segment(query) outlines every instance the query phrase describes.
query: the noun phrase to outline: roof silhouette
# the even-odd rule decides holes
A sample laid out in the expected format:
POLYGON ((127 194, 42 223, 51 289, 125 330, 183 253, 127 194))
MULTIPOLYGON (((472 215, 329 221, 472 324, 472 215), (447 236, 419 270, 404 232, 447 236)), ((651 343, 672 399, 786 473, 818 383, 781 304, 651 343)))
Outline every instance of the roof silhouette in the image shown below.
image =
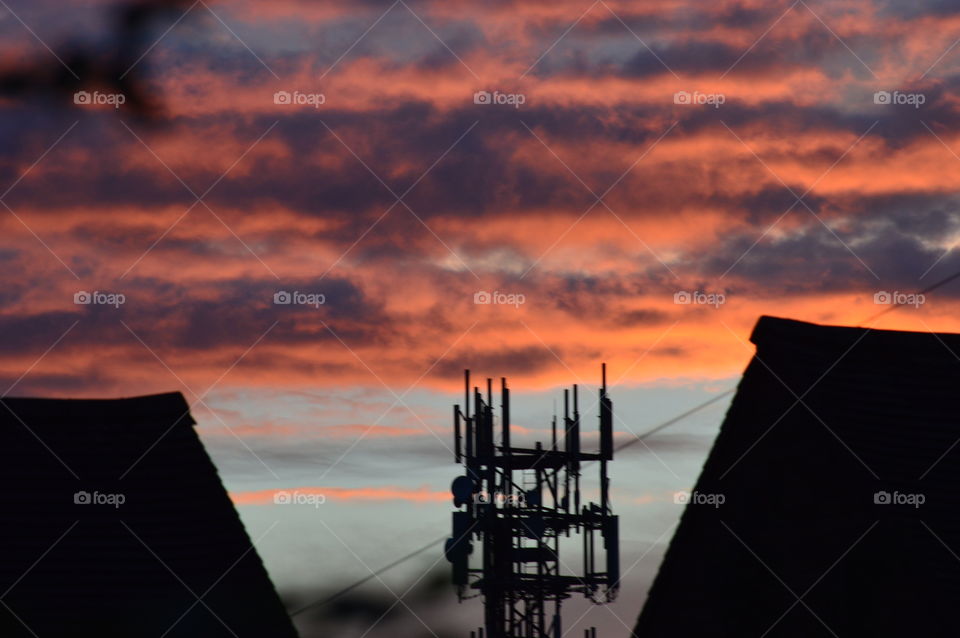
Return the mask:
POLYGON ((3 514, 0 539, 0 636, 164 636, 173 637, 263 636, 296 637, 296 633, 196 431, 188 406, 180 392, 116 400, 0 399, 0 510, 3 514))
POLYGON ((818 325, 762 316, 750 337, 756 348, 672 540, 634 632, 644 638, 687 636, 735 637, 902 636, 960 636, 960 617, 953 606, 960 589, 960 361, 960 335, 888 331, 818 325))

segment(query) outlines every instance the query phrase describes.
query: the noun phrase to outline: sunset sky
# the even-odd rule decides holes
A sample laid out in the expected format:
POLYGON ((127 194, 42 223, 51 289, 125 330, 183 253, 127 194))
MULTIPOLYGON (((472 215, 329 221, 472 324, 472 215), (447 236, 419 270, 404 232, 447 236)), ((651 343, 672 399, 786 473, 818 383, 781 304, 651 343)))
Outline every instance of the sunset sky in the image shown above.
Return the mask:
MULTIPOLYGON (((152 118, 110 101, 117 87, 75 62, 75 50, 112 51, 111 2, 0 1, 0 69, 40 68, 65 77, 70 91, 34 91, 0 98, 0 265, 0 388, 9 396, 115 397, 178 390, 191 404, 198 429, 279 590, 324 594, 448 532, 453 461, 450 405, 461 400, 462 369, 510 381, 518 424, 530 441, 545 434, 563 386, 580 382, 593 403, 602 362, 607 362, 621 442, 734 386, 751 354, 750 329, 763 313, 829 324, 860 325, 898 300, 907 304, 868 325, 883 328, 960 332, 960 282, 916 294, 960 270, 958 192, 960 181, 960 7, 933 1, 540 1, 189 2, 154 23, 125 72, 144 79, 161 108, 152 118), (319 507, 274 505, 277 489, 325 495, 319 507), (75 98, 75 90, 101 96, 102 105, 75 98)), ((586 621, 628 634, 680 511, 671 494, 693 485, 728 402, 724 400, 620 456, 612 466, 614 506, 623 517, 624 570, 634 564, 613 613, 594 609, 586 621)), ((441 556, 437 549, 383 577, 399 593, 441 556)))

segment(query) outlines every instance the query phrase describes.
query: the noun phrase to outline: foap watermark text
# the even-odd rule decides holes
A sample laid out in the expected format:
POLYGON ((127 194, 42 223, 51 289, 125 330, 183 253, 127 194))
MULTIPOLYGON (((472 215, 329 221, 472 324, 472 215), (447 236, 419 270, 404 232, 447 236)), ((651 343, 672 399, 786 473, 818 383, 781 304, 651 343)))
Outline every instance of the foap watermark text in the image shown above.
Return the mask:
POLYGON ((925 503, 926 499, 925 495, 921 493, 902 493, 898 491, 891 492, 883 491, 879 491, 874 494, 874 504, 881 505, 906 505, 918 508, 925 503))
POLYGON ((526 98, 525 94, 519 93, 503 93, 499 91, 477 91, 473 97, 474 103, 480 105, 508 105, 518 109, 522 105, 526 103, 526 98))
POLYGON ((273 99, 274 104, 281 105, 306 106, 311 106, 317 109, 326 102, 326 96, 322 93, 307 93, 299 91, 290 92, 281 90, 274 93, 273 99))
POLYGON ((479 305, 511 305, 518 307, 525 303, 525 295, 518 293, 507 293, 499 291, 487 292, 489 291, 479 291, 474 294, 474 304, 479 305))
POLYGON ((524 507, 526 503, 525 497, 522 493, 512 494, 508 494, 501 492, 495 492, 492 494, 484 491, 473 494, 473 502, 476 504, 495 504, 501 507, 507 505, 518 507, 524 507))
POLYGON ((709 305, 717 308, 726 302, 726 296, 722 293, 709 293, 701 291, 679 291, 674 294, 674 303, 678 305, 709 305))
POLYGON ((716 493, 703 493, 696 491, 689 492, 687 491, 679 491, 674 494, 674 503, 680 505, 706 505, 718 508, 725 503, 726 499, 724 494, 716 493))
POLYGON ((126 299, 125 295, 121 293, 114 293, 98 291, 91 292, 85 291, 78 291, 74 293, 73 300, 75 305, 109 305, 117 308, 125 303, 126 299))
POLYGON ((286 291, 277 291, 273 296, 273 303, 276 305, 308 305, 317 308, 325 304, 326 299, 324 294, 320 293, 309 293, 297 291, 290 292, 286 291))
POLYGON ((96 106, 107 105, 112 106, 117 109, 126 102, 126 96, 122 93, 106 93, 98 91, 89 92, 87 91, 76 91, 73 97, 74 104, 84 106, 96 106))
POLYGON ((718 109, 726 100, 725 95, 721 93, 704 93, 697 91, 691 92, 683 91, 679 91, 674 94, 673 100, 675 104, 682 105, 703 105, 712 106, 718 109))
POLYGON ((880 105, 908 105, 918 109, 926 100, 925 94, 921 93, 907 93, 895 90, 896 91, 878 91, 873 94, 873 103, 880 105))
POLYGON ((878 291, 874 296, 874 303, 878 305, 912 306, 916 308, 924 304, 926 300, 925 294, 919 293, 908 293, 897 291, 890 292, 884 291, 878 291))
POLYGON ((282 490, 275 493, 273 499, 275 504, 280 505, 309 505, 317 508, 326 502, 325 494, 307 493, 301 492, 297 490, 291 491, 282 490))

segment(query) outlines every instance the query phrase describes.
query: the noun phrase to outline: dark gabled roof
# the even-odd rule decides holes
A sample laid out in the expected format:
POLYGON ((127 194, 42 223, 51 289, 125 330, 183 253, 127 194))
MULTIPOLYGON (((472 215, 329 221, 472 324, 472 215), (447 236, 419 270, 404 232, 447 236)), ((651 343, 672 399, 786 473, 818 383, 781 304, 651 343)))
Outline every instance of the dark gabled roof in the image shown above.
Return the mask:
POLYGON ((16 422, 18 417, 30 424, 57 425, 72 427, 94 425, 122 426, 142 422, 157 422, 169 424, 194 425, 189 406, 180 392, 166 393, 128 398, 108 399, 0 398, 9 409, 0 411, 0 423, 16 422))
POLYGON ((188 406, 179 392, 117 400, 0 399, 0 597, 0 636, 161 636, 173 637, 263 636, 293 637, 297 636, 207 453, 193 428, 188 406))
POLYGON ((686 636, 736 637, 749 636, 960 636, 960 618, 954 608, 960 582, 960 335, 887 331, 817 325, 763 316, 751 336, 757 351, 747 368, 695 488, 700 495, 723 494, 723 505, 688 504, 634 631, 643 638, 686 636), (876 502, 898 499, 906 504, 876 502))

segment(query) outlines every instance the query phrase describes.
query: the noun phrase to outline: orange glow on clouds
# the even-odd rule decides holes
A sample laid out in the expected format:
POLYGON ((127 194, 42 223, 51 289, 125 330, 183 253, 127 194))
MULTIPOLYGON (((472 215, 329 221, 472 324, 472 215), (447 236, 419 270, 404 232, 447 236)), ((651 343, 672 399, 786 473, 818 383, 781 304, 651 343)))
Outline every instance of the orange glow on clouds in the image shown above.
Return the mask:
POLYGON ((426 486, 415 489, 390 486, 353 488, 304 486, 280 490, 263 490, 243 492, 231 492, 230 497, 235 505, 261 506, 287 504, 321 504, 323 500, 342 502, 378 502, 397 501, 417 503, 424 503, 448 501, 452 498, 448 491, 431 491, 426 486))

